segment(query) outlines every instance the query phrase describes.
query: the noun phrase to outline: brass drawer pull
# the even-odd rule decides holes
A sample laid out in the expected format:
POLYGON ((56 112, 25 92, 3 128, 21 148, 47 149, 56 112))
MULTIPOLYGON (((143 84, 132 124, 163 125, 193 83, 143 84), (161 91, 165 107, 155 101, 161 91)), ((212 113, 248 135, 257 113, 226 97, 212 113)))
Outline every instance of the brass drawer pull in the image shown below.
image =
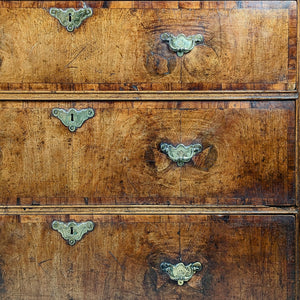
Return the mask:
POLYGON ((90 221, 79 223, 74 222, 74 221, 67 223, 56 221, 56 220, 52 222, 52 229, 53 229, 59 232, 63 238, 67 241, 69 245, 74 245, 76 242, 81 240, 84 234, 86 234, 88 231, 92 231, 94 228, 94 222, 90 221))
POLYGON ((177 281, 178 285, 183 285, 185 281, 186 282, 191 279, 194 274, 198 271, 201 271, 203 265, 199 262, 191 263, 190 264, 186 266, 182 263, 178 263, 177 265, 173 265, 169 263, 163 262, 160 266, 162 271, 168 274, 170 278, 171 279, 177 281))
POLYGON ((182 165, 183 167, 184 163, 189 162, 192 158, 193 156, 201 152, 202 150, 202 145, 200 144, 195 144, 187 146, 180 144, 175 147, 172 145, 166 143, 162 143, 160 146, 162 152, 168 155, 168 156, 172 161, 177 163, 177 165, 181 167, 182 165))
POLYGON ((192 35, 187 37, 183 34, 182 33, 177 36, 173 36, 175 35, 168 33, 164 33, 162 34, 161 35, 161 40, 168 43, 169 47, 172 51, 176 52, 179 57, 182 57, 184 53, 185 54, 191 51, 194 47, 195 46, 199 44, 203 44, 204 40, 204 37, 200 34, 192 35))
POLYGON ((84 3, 84 7, 78 10, 76 10, 73 8, 69 8, 65 10, 57 8, 50 8, 50 12, 49 10, 50 15, 54 17, 59 20, 60 24, 63 26, 70 32, 74 31, 74 29, 79 27, 84 20, 91 16, 92 16, 93 12, 92 8, 87 7, 84 3))
POLYGON ((67 111, 63 109, 59 108, 53 108, 52 111, 52 115, 57 118, 72 132, 76 131, 76 129, 82 126, 85 121, 93 117, 95 114, 94 110, 91 108, 84 109, 78 110, 72 108, 67 111))

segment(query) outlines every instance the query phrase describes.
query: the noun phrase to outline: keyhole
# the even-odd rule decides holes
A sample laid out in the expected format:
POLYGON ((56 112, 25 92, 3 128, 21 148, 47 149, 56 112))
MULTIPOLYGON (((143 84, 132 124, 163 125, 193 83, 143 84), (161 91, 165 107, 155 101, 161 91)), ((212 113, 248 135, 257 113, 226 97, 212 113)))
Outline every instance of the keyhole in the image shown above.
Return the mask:
POLYGON ((75 114, 71 113, 71 120, 73 123, 74 119, 74 115, 75 114))
POLYGON ((72 20, 72 17, 70 12, 69 14, 69 22, 73 21, 72 20))
POLYGON ((70 227, 70 234, 73 235, 73 227, 70 227))

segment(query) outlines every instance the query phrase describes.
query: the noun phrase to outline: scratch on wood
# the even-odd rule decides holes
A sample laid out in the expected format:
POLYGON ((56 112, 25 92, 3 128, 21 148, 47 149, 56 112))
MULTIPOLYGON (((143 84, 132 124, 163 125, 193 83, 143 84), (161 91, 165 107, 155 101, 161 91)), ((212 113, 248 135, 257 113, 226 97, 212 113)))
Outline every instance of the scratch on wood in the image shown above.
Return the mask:
POLYGON ((31 48, 28 52, 29 55, 33 52, 34 48, 38 45, 38 42, 36 42, 31 48))
POLYGON ((114 259, 121 268, 124 272, 125 270, 125 268, 118 260, 112 253, 110 250, 109 253, 114 259))
POLYGON ((46 259, 48 260, 44 260, 38 263, 38 265, 40 265, 44 263, 52 260, 53 259, 46 259))
POLYGON ((127 181, 132 187, 137 194, 138 192, 138 191, 136 187, 135 186, 128 177, 127 175, 127 181))
POLYGON ((51 259, 46 259, 48 260, 44 260, 40 262, 38 262, 39 268, 40 266, 43 271, 44 272, 48 275, 49 275, 49 271, 48 273, 42 266, 43 263, 53 260, 51 259))
POLYGON ((72 67, 69 65, 71 64, 80 56, 83 51, 85 51, 85 50, 87 47, 87 45, 83 47, 71 61, 67 64, 66 64, 64 68, 68 68, 72 67))

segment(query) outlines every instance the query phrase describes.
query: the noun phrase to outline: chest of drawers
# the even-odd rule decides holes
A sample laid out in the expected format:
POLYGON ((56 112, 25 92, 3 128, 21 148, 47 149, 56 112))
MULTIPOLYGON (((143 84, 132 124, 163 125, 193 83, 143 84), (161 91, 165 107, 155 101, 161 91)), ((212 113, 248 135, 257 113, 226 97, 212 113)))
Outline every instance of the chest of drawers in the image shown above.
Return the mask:
POLYGON ((85 1, 0 1, 0 215, 0 299, 294 299, 299 298, 298 136, 297 1, 85 1))

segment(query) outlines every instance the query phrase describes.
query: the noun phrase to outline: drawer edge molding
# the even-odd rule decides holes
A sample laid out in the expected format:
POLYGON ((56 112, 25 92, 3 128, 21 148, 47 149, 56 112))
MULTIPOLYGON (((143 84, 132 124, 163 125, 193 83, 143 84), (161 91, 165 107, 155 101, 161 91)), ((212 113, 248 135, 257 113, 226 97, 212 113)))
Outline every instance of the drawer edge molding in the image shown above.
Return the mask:
POLYGON ((157 92, 151 91, 142 91, 138 92, 132 91, 121 92, 117 91, 113 92, 91 91, 72 91, 68 92, 64 91, 48 91, 40 90, 42 91, 35 90, 37 91, 0 91, 0 101, 18 101, 22 100, 39 101, 50 101, 54 100, 61 101, 72 101, 76 100, 85 101, 102 101, 115 100, 119 101, 140 100, 151 100, 155 101, 172 100, 188 101, 193 100, 203 100, 207 101, 212 100, 252 100, 264 100, 268 101, 273 100, 292 100, 298 98, 298 91, 242 91, 244 92, 236 91, 237 92, 229 91, 220 91, 216 92, 212 91, 183 91, 179 92, 161 91, 157 92))
POLYGON ((175 215, 179 214, 184 215, 298 215, 299 209, 295 207, 283 207, 251 206, 207 206, 171 205, 173 206, 165 205, 90 205, 86 206, 78 205, 69 205, 53 206, 49 205, 45 206, 18 206, 0 206, 0 215, 63 215, 61 214, 72 215, 76 214, 79 215, 138 215, 175 215))

